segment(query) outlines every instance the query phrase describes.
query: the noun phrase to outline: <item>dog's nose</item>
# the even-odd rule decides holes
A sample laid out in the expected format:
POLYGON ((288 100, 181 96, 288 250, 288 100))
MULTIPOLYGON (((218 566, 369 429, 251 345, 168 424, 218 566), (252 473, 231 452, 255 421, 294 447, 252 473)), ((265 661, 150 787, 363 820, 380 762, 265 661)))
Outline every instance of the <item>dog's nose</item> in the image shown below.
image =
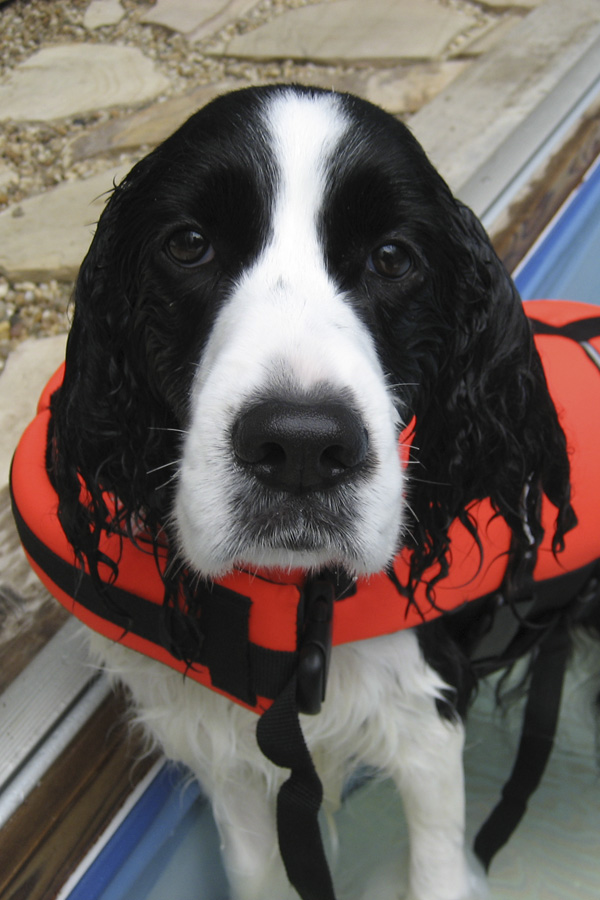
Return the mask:
POLYGON ((232 434, 233 449, 238 461, 248 468, 259 481, 270 487, 289 492, 298 492, 322 489, 333 486, 353 474, 366 463, 368 448, 368 435, 359 415, 345 404, 336 400, 312 404, 275 400, 269 400, 252 406, 239 417, 234 426, 232 434))

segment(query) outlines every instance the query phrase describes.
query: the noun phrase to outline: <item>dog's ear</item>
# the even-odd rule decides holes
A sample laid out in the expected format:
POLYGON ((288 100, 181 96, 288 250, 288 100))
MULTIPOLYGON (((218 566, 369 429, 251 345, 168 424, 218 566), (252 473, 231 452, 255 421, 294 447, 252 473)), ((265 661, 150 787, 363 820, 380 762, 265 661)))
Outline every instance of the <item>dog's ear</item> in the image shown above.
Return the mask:
POLYGON ((65 383, 53 397, 50 470, 59 498, 59 515, 64 529, 73 546, 91 560, 96 553, 100 529, 108 527, 126 531, 139 525, 139 517, 152 529, 156 529, 166 503, 162 486, 173 472, 164 468, 165 459, 175 459, 176 424, 168 407, 152 388, 152 378, 147 365, 145 339, 136 306, 140 265, 136 256, 131 201, 146 170, 138 165, 113 193, 101 215, 93 242, 81 267, 75 287, 73 322, 67 345, 65 383), (85 507, 79 503, 82 483, 89 496, 85 507), (107 502, 107 494, 120 499, 115 512, 107 502))
POLYGON ((415 578, 435 561, 440 561, 445 572, 449 524, 457 517, 470 528, 467 506, 474 500, 490 497, 494 507, 506 520, 513 531, 513 545, 521 555, 541 540, 540 504, 544 492, 558 509, 555 546, 559 546, 574 517, 569 504, 569 468, 565 438, 547 387, 541 362, 517 291, 476 216, 464 206, 453 201, 452 220, 445 224, 447 270, 437 287, 446 318, 441 353, 431 385, 423 394, 423 407, 417 400, 414 448, 416 485, 411 504, 415 509, 415 578))

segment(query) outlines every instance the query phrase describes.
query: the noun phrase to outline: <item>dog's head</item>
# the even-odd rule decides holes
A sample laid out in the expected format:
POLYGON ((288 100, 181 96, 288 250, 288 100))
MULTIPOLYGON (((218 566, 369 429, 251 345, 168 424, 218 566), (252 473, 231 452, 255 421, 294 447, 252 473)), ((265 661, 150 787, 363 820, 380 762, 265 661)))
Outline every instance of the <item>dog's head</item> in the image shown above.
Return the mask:
POLYGON ((194 572, 213 578, 236 566, 314 569, 331 565, 355 574, 384 570, 403 543, 413 548, 415 578, 436 560, 446 565, 448 527, 456 516, 469 524, 468 504, 487 495, 512 528, 517 542, 539 538, 539 500, 543 490, 559 508, 559 531, 568 507, 568 465, 562 436, 518 296, 474 215, 455 200, 409 131, 391 116, 355 97, 296 87, 269 87, 237 92, 210 103, 138 165, 113 192, 78 278, 64 385, 54 402, 55 478, 63 526, 75 547, 91 559, 97 551, 97 533, 108 522, 104 491, 120 498, 111 525, 129 531, 141 521, 156 539, 164 527, 175 553, 194 572), (402 466, 397 438, 414 416, 410 466, 402 466), (87 485, 90 503, 80 506, 80 479, 87 485))

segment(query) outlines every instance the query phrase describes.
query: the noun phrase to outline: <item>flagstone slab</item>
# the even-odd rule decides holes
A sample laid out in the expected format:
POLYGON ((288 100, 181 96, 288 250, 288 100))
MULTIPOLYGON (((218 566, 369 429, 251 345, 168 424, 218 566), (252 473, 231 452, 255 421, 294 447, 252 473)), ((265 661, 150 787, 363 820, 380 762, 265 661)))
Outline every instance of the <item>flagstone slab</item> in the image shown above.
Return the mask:
POLYGON ((158 24, 177 32, 185 34, 194 41, 216 33, 228 24, 246 13, 257 4, 257 0, 196 0, 192 2, 188 0, 160 0, 140 19, 144 23, 158 24))
POLYGON ((454 60, 441 63, 434 63, 411 66, 404 69, 389 69, 377 70, 361 79, 360 95, 391 113, 398 115, 414 113, 445 89, 469 64, 466 60, 454 60))
POLYGON ((514 15, 508 15, 498 20, 492 21, 489 26, 484 32, 479 34, 472 40, 466 43, 462 50, 470 56, 482 56, 487 53, 497 44, 501 41, 505 40, 512 29, 522 21, 522 16, 514 15))
POLYGON ((74 162, 100 155, 111 154, 141 147, 154 147, 165 139, 196 111, 218 95, 239 86, 237 82, 230 81, 204 85, 184 95, 149 105, 143 109, 123 118, 114 119, 91 128, 73 140, 68 149, 70 161, 74 162))
POLYGON ((263 59, 309 59, 315 61, 373 60, 437 59, 453 40, 478 24, 475 16, 454 7, 441 5, 435 0, 371 0, 336 0, 330 2, 291 9, 253 30, 236 36, 222 46, 210 51, 235 57, 263 59))
POLYGON ((17 172, 12 168, 0 160, 0 192, 8 186, 18 181, 19 177, 17 172))
POLYGON ((128 170, 122 166, 77 182, 67 183, 27 200, 0 213, 0 271, 13 281, 27 280, 40 282, 52 278, 61 281, 73 280, 91 242, 96 223, 106 202, 107 195, 114 183, 118 183, 128 170))
POLYGON ((113 106, 137 106, 154 98, 169 87, 169 80, 158 71, 154 63, 137 48, 124 46, 85 43, 53 46, 38 51, 14 69, 0 84, 0 120, 35 121, 46 121, 113 106))
POLYGON ((507 0, 485 0, 485 5, 489 7, 505 9, 512 6, 512 7, 532 9, 541 5, 546 1, 544 0, 516 0, 512 3, 507 3, 507 0))
POLYGON ((84 15, 83 24, 86 29, 91 30, 105 26, 118 24, 122 20, 125 15, 125 11, 119 0, 92 0, 84 15))

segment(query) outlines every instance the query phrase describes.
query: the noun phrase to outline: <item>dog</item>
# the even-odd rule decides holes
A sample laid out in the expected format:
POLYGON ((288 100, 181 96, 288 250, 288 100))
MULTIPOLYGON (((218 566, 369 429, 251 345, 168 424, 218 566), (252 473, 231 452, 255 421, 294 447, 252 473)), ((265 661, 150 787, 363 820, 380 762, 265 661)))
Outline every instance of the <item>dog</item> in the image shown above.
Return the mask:
MULTIPOLYGON (((518 293, 474 214, 455 199, 409 130, 393 117, 359 98, 318 89, 279 85, 245 89, 213 100, 138 164, 111 195, 78 278, 63 388, 53 397, 50 467, 58 495, 60 522, 71 543, 93 573, 103 564, 97 533, 106 530, 168 546, 167 594, 184 581, 189 592, 239 569, 266 574, 333 572, 350 582, 388 571, 402 548, 411 553, 407 595, 425 578, 431 598, 453 561, 449 528, 456 519, 480 542, 471 510, 484 497, 509 528, 515 570, 539 546, 544 530, 540 512, 543 496, 552 503, 552 547, 558 553, 573 522, 566 443, 518 293), (408 463, 398 453, 399 435, 413 424, 408 463)), ((351 772, 363 764, 393 779, 403 799, 410 839, 407 900, 476 900, 486 895, 485 879, 466 853, 462 759, 464 716, 475 682, 459 635, 440 617, 433 624, 333 647, 325 701, 319 715, 302 717, 302 729, 328 799, 334 804, 351 772)), ((129 688, 138 720, 167 755, 187 765, 210 797, 235 900, 295 898, 277 848, 275 798, 287 773, 267 760, 256 743, 256 713, 148 658, 96 635, 91 646, 111 674, 129 688)))

